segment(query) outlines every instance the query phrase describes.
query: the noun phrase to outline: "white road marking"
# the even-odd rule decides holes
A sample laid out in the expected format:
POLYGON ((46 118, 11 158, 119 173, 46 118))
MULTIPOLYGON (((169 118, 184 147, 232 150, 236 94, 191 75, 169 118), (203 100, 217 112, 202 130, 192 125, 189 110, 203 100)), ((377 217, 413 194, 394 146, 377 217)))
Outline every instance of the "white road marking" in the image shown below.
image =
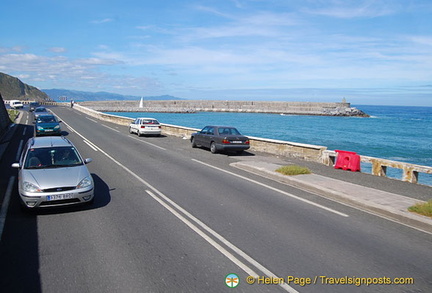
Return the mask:
POLYGON ((131 136, 127 136, 130 138, 138 141, 152 146, 162 150, 167 150, 164 148, 149 142, 136 138, 138 137, 131 136))
POLYGON ((279 189, 270 186, 252 179, 243 176, 223 169, 208 164, 195 159, 191 160, 201 164, 217 170, 248 181, 264 187, 269 189, 283 194, 295 199, 302 201, 306 203, 317 207, 331 212, 344 217, 349 217, 349 215, 340 212, 330 208, 324 206, 303 198, 297 196, 279 189))
POLYGON ((15 161, 18 161, 21 154, 21 152, 23 145, 23 140, 21 140, 19 144, 19 145, 16 156, 15 161))
POLYGON ((95 151, 97 152, 98 150, 94 145, 94 144, 84 139, 83 142, 85 143, 91 148, 95 151))
POLYGON ((101 124, 99 122, 91 118, 87 117, 84 117, 87 119, 98 124, 101 124))
POLYGON ((11 196, 12 190, 15 180, 15 176, 11 176, 13 177, 10 177, 5 195, 1 208, 0 213, 0 242, 2 238, 2 235, 6 219, 8 209, 11 196))
POLYGON ((115 129, 113 129, 113 128, 103 124, 99 123, 100 125, 114 131, 120 133, 120 131, 115 129))

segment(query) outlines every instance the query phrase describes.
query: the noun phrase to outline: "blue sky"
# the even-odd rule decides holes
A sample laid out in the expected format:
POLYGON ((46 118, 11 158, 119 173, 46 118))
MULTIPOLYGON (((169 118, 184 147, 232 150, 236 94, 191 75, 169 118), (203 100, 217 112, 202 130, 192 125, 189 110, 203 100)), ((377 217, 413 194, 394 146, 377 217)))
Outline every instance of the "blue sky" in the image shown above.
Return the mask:
POLYGON ((16 76, 24 82, 42 89, 58 88, 88 91, 104 91, 136 96, 171 95, 188 99, 317 101, 336 102, 345 98, 353 104, 402 105, 432 106, 432 1, 428 0, 168 0, 155 1, 139 0, 105 1, 99 0, 22 0, 18 1, 3 1, 0 13, 0 72, 16 76))

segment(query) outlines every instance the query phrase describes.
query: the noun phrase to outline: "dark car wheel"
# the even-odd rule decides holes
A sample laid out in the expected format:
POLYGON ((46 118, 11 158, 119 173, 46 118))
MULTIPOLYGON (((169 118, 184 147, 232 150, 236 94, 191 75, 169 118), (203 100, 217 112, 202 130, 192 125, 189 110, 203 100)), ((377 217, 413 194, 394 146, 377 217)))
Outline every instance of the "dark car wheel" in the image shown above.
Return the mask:
POLYGON ((210 146, 210 149, 211 153, 215 154, 216 153, 217 153, 216 145, 215 142, 212 142, 210 146))
POLYGON ((131 127, 129 127, 129 133, 132 134, 133 132, 131 127))
POLYGON ((192 146, 192 148, 196 148, 197 146, 196 141, 195 143, 195 138, 192 138, 191 142, 192 146))

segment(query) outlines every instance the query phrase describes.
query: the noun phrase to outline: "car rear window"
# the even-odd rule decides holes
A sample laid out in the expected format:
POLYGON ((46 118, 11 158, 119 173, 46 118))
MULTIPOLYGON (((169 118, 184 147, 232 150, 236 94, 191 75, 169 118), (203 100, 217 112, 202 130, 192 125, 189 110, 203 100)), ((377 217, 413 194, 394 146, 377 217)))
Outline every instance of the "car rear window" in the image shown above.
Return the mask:
POLYGON ((219 128, 218 131, 220 135, 241 135, 239 131, 235 128, 219 128))
POLYGON ((160 123, 156 120, 152 119, 143 119, 142 122, 142 124, 158 124, 160 123))

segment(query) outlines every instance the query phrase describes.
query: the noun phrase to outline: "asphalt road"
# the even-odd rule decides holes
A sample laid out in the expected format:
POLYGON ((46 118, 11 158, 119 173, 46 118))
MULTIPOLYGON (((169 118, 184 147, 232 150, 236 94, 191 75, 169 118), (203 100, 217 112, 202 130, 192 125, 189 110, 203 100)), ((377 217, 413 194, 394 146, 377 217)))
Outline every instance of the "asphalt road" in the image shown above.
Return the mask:
MULTIPOLYGON (((228 163, 259 157, 251 151, 240 156, 221 154, 212 155, 208 150, 192 149, 188 140, 170 136, 152 137, 139 137, 129 134, 126 127, 98 121, 72 109, 59 107, 51 108, 63 122, 64 135, 71 139, 83 156, 94 158, 88 166, 96 184, 96 198, 93 206, 58 209, 27 214, 20 211, 16 183, 11 190, 11 198, 0 245, 0 287, 2 292, 234 292, 418 292, 431 292, 432 288, 432 236, 279 183, 230 167, 228 163), (239 284, 234 290, 226 285, 226 276, 232 273, 239 275, 239 284), (404 285, 386 284, 390 282, 410 283, 404 285), (359 281, 384 284, 360 284, 359 281)), ((16 171, 9 167, 16 157, 21 141, 32 135, 32 124, 24 117, 2 163, 1 189, 5 192, 16 171)))

